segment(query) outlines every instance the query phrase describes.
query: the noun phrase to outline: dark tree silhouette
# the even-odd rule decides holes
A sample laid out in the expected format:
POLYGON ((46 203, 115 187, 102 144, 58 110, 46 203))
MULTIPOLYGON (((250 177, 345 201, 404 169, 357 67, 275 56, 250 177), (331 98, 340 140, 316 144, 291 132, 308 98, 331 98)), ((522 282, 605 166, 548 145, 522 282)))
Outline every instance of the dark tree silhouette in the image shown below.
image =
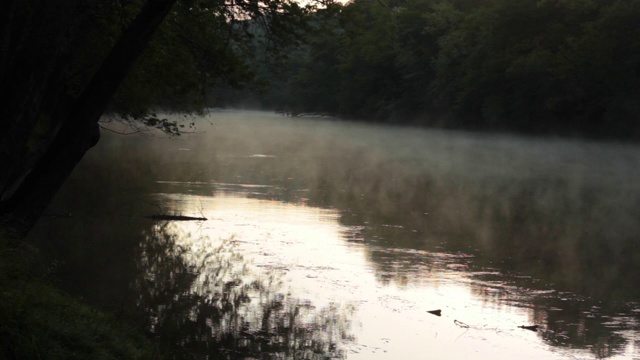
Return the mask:
MULTIPOLYGON (((2 155, 3 175, 1 179, 2 201, 0 207, 0 223, 6 235, 16 238, 23 238, 43 212, 57 191, 86 152, 95 145, 99 138, 98 121, 118 87, 147 45, 176 0, 149 0, 144 5, 137 16, 129 25, 88 84, 76 100, 64 98, 50 92, 57 90, 55 82, 60 75, 55 73, 61 65, 55 62, 47 65, 53 68, 49 74, 44 74, 38 84, 25 89, 33 92, 16 94, 26 99, 22 102, 31 101, 29 105, 10 106, 5 112, 5 119, 15 131, 7 131, 3 137, 2 155), (32 140, 32 133, 42 120, 42 117, 51 117, 57 129, 40 157, 19 151, 32 140), (14 135, 19 132, 19 138, 12 141, 5 139, 14 135), (32 106, 43 108, 37 112, 32 106), (46 104, 55 100, 55 105, 46 104)), ((6 73, 31 64, 6 64, 4 77, 19 83, 25 79, 6 73)), ((55 41, 62 42, 64 35, 60 34, 74 25, 60 25, 56 27, 55 41)), ((83 11, 77 8, 66 11, 66 16, 70 17, 83 11)), ((15 1, 8 6, 15 8, 20 5, 15 1)), ((32 69, 26 68, 17 75, 22 75, 32 69)), ((12 42, 6 41, 3 47, 7 48, 12 42)), ((38 68, 42 65, 35 62, 33 67, 38 68)), ((11 29, 5 29, 7 38, 11 29)), ((59 57, 60 62, 64 61, 63 55, 59 57)))
MULTIPOLYGON (((0 10, 0 81, 3 85, 0 90, 0 118, 5 121, 0 138, 0 237, 18 240, 25 237, 84 154, 99 141, 99 121, 105 111, 113 111, 127 119, 138 119, 144 124, 174 133, 180 129, 176 124, 149 114, 149 107, 163 106, 162 101, 170 103, 173 109, 183 110, 186 105, 185 94, 202 93, 212 82, 221 81, 234 85, 251 80, 252 72, 243 56, 250 53, 251 31, 260 31, 267 47, 271 48, 296 37, 304 18, 305 10, 289 0, 269 0, 222 2, 215 0, 171 0, 93 1, 54 3, 44 0, 11 0, 0 10), (153 57, 143 56, 146 48, 153 50, 153 57), (130 72, 135 75, 133 80, 127 78, 130 72), (141 56, 144 64, 136 65, 141 56), (169 83, 163 87, 161 81, 169 83)), ((205 105, 201 101, 197 104, 189 104, 189 111, 205 105)))

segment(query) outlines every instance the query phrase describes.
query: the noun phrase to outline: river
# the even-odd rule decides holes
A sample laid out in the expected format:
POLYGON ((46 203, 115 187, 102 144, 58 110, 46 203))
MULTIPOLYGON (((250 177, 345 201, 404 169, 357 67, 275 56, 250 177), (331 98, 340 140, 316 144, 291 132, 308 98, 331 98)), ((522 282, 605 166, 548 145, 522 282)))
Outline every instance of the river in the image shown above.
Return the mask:
POLYGON ((162 344, 163 352, 176 359, 329 359, 640 359, 640 177, 640 146, 625 144, 370 125, 325 118, 289 118, 263 111, 210 110, 206 115, 187 119, 196 123, 195 130, 173 139, 153 132, 122 136, 103 131, 103 139, 81 162, 29 238, 47 254, 61 287, 90 303, 134 321, 162 344), (159 221, 148 218, 156 213, 207 218, 200 221, 159 221))

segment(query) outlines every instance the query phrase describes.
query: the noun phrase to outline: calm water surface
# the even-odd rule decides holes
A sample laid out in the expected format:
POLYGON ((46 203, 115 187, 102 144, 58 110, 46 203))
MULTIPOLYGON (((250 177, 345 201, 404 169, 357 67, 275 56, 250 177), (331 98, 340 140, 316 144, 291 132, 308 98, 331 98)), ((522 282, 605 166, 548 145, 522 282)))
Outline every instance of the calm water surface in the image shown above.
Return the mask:
POLYGON ((64 288, 95 304, 134 320, 163 344, 163 351, 173 358, 362 359, 640 359, 640 279, 640 147, 629 145, 373 126, 321 119, 290 119, 266 112, 215 111, 197 120, 197 132, 175 139, 150 134, 121 136, 106 133, 98 146, 84 159, 32 236, 52 257, 64 288), (206 217, 207 221, 154 221, 145 217, 154 213, 206 217), (521 326, 538 325, 536 332, 521 326), (441 310, 440 317, 428 311, 441 310))

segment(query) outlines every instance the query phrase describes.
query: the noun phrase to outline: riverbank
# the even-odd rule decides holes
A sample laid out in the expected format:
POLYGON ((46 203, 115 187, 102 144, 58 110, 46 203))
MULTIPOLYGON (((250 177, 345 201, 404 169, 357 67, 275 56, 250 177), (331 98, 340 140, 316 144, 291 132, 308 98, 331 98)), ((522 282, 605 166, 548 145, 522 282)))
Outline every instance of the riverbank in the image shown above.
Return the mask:
POLYGON ((159 358, 154 353, 152 343, 137 329, 112 315, 100 311, 85 304, 55 287, 53 272, 56 263, 44 263, 37 249, 24 245, 17 248, 12 248, 2 244, 0 248, 0 343, 0 359, 146 359, 159 358))

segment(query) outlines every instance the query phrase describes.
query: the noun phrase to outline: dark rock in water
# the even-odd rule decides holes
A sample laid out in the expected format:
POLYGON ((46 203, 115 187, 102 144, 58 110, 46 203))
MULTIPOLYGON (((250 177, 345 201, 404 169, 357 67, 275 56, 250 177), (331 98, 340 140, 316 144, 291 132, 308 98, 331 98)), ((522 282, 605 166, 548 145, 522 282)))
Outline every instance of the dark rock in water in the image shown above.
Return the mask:
POLYGON ((440 309, 436 310, 426 311, 429 313, 437 316, 441 316, 441 310, 440 309))
POLYGON ((521 326, 517 326, 520 328, 532 331, 537 331, 539 327, 539 325, 529 325, 527 326, 523 325, 521 326))

